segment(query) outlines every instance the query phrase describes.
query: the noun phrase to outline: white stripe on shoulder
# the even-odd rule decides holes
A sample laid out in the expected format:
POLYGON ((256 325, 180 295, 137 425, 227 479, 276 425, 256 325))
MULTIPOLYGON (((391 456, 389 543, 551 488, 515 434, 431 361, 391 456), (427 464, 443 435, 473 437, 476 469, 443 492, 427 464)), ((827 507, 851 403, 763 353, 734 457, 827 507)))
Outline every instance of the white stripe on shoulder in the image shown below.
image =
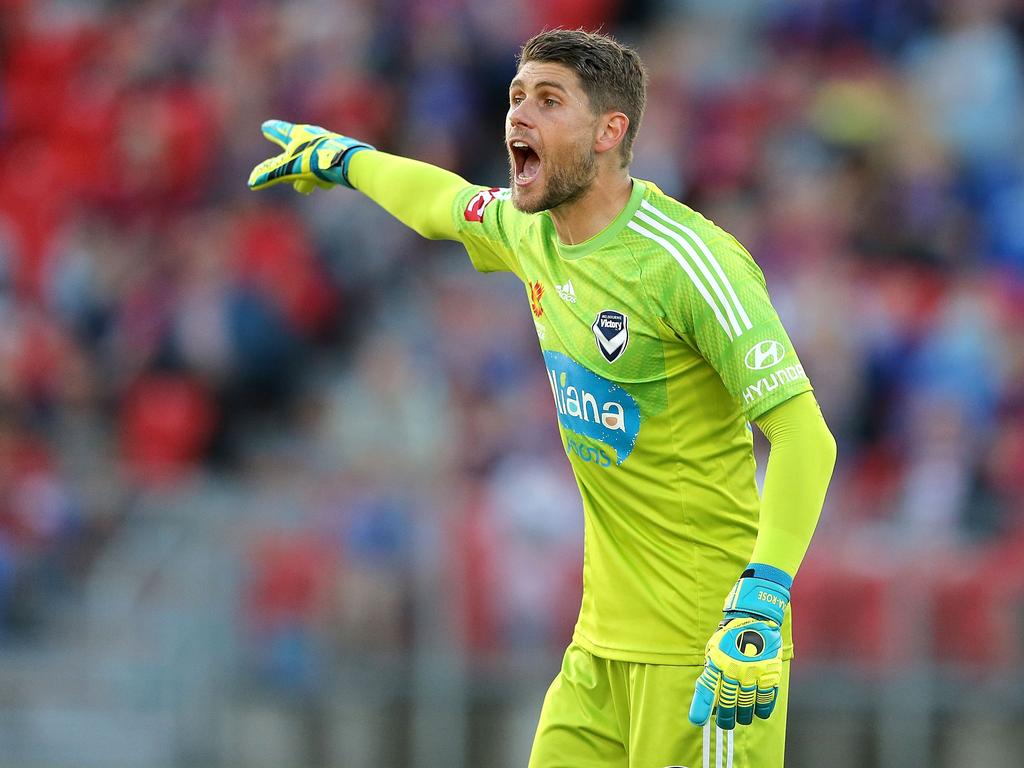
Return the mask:
POLYGON ((741 321, 747 330, 752 329, 752 324, 744 308, 720 264, 706 244, 693 230, 672 218, 643 199, 641 206, 669 223, 691 238, 706 257, 722 281, 736 309, 741 321))
POLYGON ((701 295, 713 311, 715 315, 729 339, 734 338, 728 322, 715 302, 705 286, 691 266, 670 242, 639 225, 634 219, 626 225, 631 229, 662 246, 680 265, 689 277, 701 295))
POLYGON ((718 282, 703 260, 691 244, 677 232, 663 225, 650 216, 638 210, 635 216, 646 224, 672 239, 686 251, 692 261, 699 269, 710 287, 718 298, 727 315, 734 333, 737 337, 743 332, 738 323, 732 307, 722 290, 718 282))

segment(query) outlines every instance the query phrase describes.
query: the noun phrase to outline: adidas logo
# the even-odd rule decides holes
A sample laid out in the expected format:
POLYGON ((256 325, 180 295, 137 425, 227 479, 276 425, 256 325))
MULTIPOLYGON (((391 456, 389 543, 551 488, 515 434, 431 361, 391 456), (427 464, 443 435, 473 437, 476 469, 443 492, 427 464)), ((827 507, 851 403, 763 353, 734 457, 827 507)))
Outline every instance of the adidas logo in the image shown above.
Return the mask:
POLYGON ((574 303, 577 301, 575 291, 570 279, 563 285, 555 284, 556 292, 563 301, 574 303))

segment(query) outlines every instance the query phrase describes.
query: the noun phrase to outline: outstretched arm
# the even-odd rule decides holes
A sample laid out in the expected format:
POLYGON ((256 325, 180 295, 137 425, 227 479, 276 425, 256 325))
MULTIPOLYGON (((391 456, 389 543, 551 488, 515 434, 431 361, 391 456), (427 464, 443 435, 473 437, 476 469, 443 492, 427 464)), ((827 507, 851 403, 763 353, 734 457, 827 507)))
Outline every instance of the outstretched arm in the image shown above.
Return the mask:
POLYGON ((351 186, 365 194, 407 226, 426 238, 458 240, 451 211, 457 194, 469 186, 469 182, 452 172, 423 162, 382 152, 376 151, 359 153, 351 161, 348 174, 351 186))
POLYGON ((278 120, 268 120, 261 125, 264 136, 281 147, 283 151, 257 165, 249 176, 248 186, 256 191, 280 183, 291 183, 297 191, 307 195, 317 187, 324 188, 339 185, 357 189, 365 194, 402 222, 426 238, 459 240, 452 217, 452 210, 456 195, 470 185, 458 175, 426 163, 377 151, 370 144, 317 127, 278 120))

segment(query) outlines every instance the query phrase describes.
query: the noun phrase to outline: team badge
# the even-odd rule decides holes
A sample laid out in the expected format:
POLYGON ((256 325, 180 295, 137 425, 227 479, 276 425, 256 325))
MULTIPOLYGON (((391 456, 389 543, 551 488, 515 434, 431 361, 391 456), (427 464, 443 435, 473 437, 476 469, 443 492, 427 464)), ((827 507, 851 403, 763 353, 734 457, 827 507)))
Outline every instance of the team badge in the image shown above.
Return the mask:
POLYGON ((628 341, 628 318, 624 313, 614 310, 604 310, 598 314, 592 326, 600 351, 608 362, 613 362, 619 358, 625 349, 628 341))

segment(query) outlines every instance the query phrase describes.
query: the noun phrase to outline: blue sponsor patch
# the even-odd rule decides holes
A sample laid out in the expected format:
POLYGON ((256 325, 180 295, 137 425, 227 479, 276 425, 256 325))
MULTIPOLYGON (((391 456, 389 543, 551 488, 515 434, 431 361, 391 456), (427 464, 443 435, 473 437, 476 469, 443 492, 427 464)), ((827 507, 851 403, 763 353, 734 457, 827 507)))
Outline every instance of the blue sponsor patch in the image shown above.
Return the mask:
POLYGON ((544 350, 544 358, 561 428, 608 446, 614 451, 616 464, 622 464, 633 450, 640 428, 640 410, 632 396, 620 386, 594 373, 562 353, 544 350))

